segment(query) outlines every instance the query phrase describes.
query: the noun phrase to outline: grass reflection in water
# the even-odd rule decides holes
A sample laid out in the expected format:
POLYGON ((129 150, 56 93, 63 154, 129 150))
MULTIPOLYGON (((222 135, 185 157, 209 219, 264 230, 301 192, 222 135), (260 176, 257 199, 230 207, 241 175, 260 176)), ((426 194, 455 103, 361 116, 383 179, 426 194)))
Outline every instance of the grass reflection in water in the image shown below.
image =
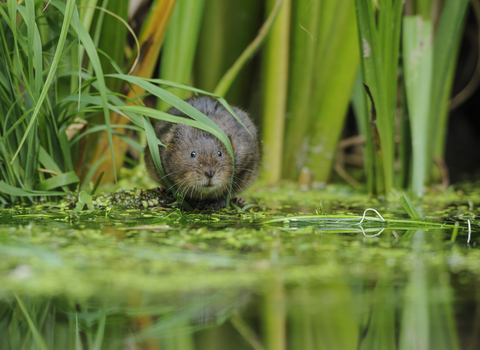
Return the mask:
POLYGON ((0 349, 365 349, 457 349, 478 347, 474 326, 477 315, 477 291, 480 256, 476 245, 479 225, 471 211, 448 208, 434 218, 417 225, 399 210, 389 210, 391 203, 377 204, 377 208, 388 223, 373 219, 357 225, 363 211, 353 203, 346 212, 344 206, 331 205, 327 209, 331 215, 348 216, 351 220, 306 213, 295 221, 290 217, 275 221, 283 213, 265 208, 252 208, 246 212, 225 211, 212 214, 184 214, 161 209, 126 211, 122 210, 73 212, 45 207, 15 207, 2 209, 0 219, 0 296, 0 349), (467 245, 468 229, 465 214, 471 223, 470 241, 467 245))

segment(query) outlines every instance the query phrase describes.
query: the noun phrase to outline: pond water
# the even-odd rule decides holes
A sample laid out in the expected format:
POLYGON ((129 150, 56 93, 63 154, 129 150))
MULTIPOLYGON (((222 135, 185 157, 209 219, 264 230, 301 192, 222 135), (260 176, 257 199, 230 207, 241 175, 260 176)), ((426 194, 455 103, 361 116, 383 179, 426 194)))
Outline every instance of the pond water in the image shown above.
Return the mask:
POLYGON ((245 209, 191 214, 170 208, 126 209, 122 208, 73 211, 64 206, 43 205, 3 207, 0 211, 0 349, 233 349, 480 349, 480 264, 478 211, 480 196, 474 193, 449 191, 428 196, 416 206, 425 220, 413 224, 398 199, 374 200, 341 187, 301 192, 286 186, 281 188, 259 188, 245 197, 256 206, 245 209), (388 222, 368 221, 358 225, 364 209, 374 207, 388 222), (310 220, 292 220, 293 216, 303 216, 321 214, 310 220), (343 215, 347 218, 327 219, 328 215, 343 215))

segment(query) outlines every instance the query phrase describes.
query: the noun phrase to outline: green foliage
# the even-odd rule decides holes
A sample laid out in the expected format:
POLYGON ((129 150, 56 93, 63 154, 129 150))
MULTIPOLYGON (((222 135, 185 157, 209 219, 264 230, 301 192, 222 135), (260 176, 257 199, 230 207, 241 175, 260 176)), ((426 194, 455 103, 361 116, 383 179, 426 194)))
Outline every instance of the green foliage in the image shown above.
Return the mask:
POLYGON ((400 196, 400 201, 403 207, 412 219, 421 219, 421 217, 415 207, 405 194, 403 194, 401 198, 400 196))
MULTIPOLYGON (((433 29, 435 25, 432 18, 432 1, 426 0, 412 1, 415 16, 404 16, 403 21, 403 32, 399 33, 402 10, 402 1, 380 1, 376 10, 372 2, 367 0, 356 0, 359 25, 359 40, 363 50, 362 63, 362 79, 371 92, 372 104, 370 108, 372 112, 370 119, 363 117, 364 125, 363 129, 367 138, 366 158, 369 192, 389 194, 395 182, 394 166, 395 148, 394 136, 400 134, 401 142, 399 149, 402 167, 398 175, 397 185, 410 187, 417 197, 422 197, 423 188, 432 177, 432 166, 434 157, 442 156, 444 146, 448 99, 453 77, 453 63, 456 59, 460 30, 465 12, 467 1, 445 1, 436 33, 433 29), (401 102, 407 110, 403 112, 400 132, 395 132, 395 127, 398 90, 397 71, 400 34, 402 35, 404 95, 401 102)), ((361 108, 357 96, 356 109, 361 108)), ((369 115, 363 111, 358 114, 365 116, 369 115)))
MULTIPOLYGON (((256 0, 236 0, 232 1, 216 0, 205 0, 205 6, 198 41, 197 50, 195 54, 194 68, 192 80, 194 86, 207 91, 215 92, 225 97, 230 103, 248 108, 251 104, 250 100, 254 95, 252 89, 252 82, 255 78, 254 73, 254 64, 248 64, 245 59, 241 65, 236 64, 240 56, 244 55, 248 47, 255 39, 259 28, 263 20, 261 16, 265 2, 256 0), (219 91, 219 82, 224 79, 228 80, 219 91), (234 64, 236 68, 234 74, 227 74, 234 64), (241 70, 241 74, 236 74, 241 70)), ((252 55, 248 54, 246 58, 250 59, 252 55)))
MULTIPOLYGON (((311 69, 314 75, 312 85, 303 87, 303 91, 311 89, 310 99, 307 104, 307 113, 309 117, 308 129, 305 135, 308 146, 305 165, 312 170, 316 181, 325 182, 329 180, 335 159, 337 144, 343 130, 352 88, 359 64, 359 53, 357 37, 357 27, 354 4, 354 0, 343 0, 334 2, 322 1, 320 11, 320 22, 317 34, 315 61, 311 69)), ((292 115, 292 123, 295 123, 295 115, 292 115)), ((301 169, 297 167, 297 172, 301 169)), ((292 90, 296 88, 292 86, 292 90)))
MULTIPOLYGON (((160 78, 187 85, 190 83, 191 75, 198 41, 199 29, 203 15, 203 9, 205 4, 205 0, 178 0, 171 18, 165 39, 160 69, 160 78)), ((177 88, 170 91, 182 99, 187 98, 187 90, 177 88)), ((171 106, 162 100, 159 100, 158 106, 160 110, 165 111, 171 106)))
POLYGON ((289 52, 290 42, 289 38, 290 26, 290 15, 292 3, 290 0, 268 0, 267 5, 269 12, 274 13, 279 10, 278 15, 264 49, 262 69, 264 73, 263 90, 262 124, 264 125, 262 137, 263 141, 262 145, 263 161, 262 168, 263 172, 263 176, 268 183, 276 183, 281 180, 282 161, 287 100, 288 84, 289 52))
MULTIPOLYGON (((370 157, 368 174, 376 179, 372 182, 375 187, 370 190, 379 194, 389 194, 394 185, 395 125, 395 118, 397 95, 397 75, 400 37, 400 30, 403 1, 399 0, 390 1, 386 0, 379 1, 378 18, 378 24, 376 19, 374 6, 371 0, 355 0, 356 5, 358 28, 358 38, 360 47, 362 79, 369 89, 377 113, 364 121, 364 128, 372 131, 367 137, 367 152, 366 157, 370 157)), ((363 114, 368 117, 368 112, 363 114)))
POLYGON ((430 120, 432 124, 430 130, 432 143, 429 146, 427 169, 431 171, 431 166, 433 162, 433 156, 442 152, 435 152, 435 148, 440 149, 445 145, 436 145, 438 139, 445 140, 446 115, 445 108, 447 107, 450 97, 448 92, 451 91, 452 78, 447 78, 453 74, 453 62, 456 62, 456 57, 461 38, 461 32, 468 2, 468 0, 446 0, 443 8, 436 32, 433 49, 433 55, 434 59, 432 68, 435 73, 432 77, 432 88, 430 104, 430 120))
MULTIPOLYGON (((112 134, 118 134, 114 129, 123 125, 110 125, 110 111, 117 112, 134 123, 135 127, 126 126, 139 131, 147 130, 147 139, 151 149, 156 149, 158 154, 158 143, 147 115, 153 118, 171 120, 173 117, 149 108, 138 106, 127 107, 124 100, 106 86, 107 78, 110 86, 121 86, 126 82, 143 88, 150 93, 183 111, 194 119, 195 126, 213 133, 226 145, 229 154, 233 159, 233 152, 230 142, 222 130, 207 117, 171 93, 153 83, 168 85, 168 81, 159 80, 150 82, 145 79, 124 75, 113 59, 97 48, 97 44, 80 20, 74 1, 67 1, 67 6, 59 0, 51 2, 47 17, 47 22, 56 18, 65 18, 60 31, 52 25, 45 33, 48 37, 56 34, 47 45, 41 46, 42 40, 36 25, 32 2, 17 6, 13 1, 8 3, 8 16, 6 11, 7 5, 0 7, 4 40, 0 48, 3 52, 1 95, 3 99, 1 104, 2 112, 0 117, 2 132, 0 142, 1 157, 0 170, 2 177, 0 183, 0 199, 4 202, 14 202, 17 197, 28 198, 33 202, 33 197, 50 195, 56 196, 78 187, 79 179, 73 170, 74 147, 82 137, 105 131, 109 134, 111 152, 113 157, 112 134), (78 114, 89 122, 90 128, 69 140, 66 133, 78 114), (88 64, 92 69, 92 74, 78 66, 79 59, 75 55, 84 50, 88 56, 88 64), (104 63, 108 62, 119 74, 105 75, 100 58, 101 53, 104 63), (17 10, 23 19, 17 27, 10 19, 16 17, 17 10), (99 112, 106 125, 95 125, 99 112), (62 61, 70 70, 62 69, 61 76, 57 68, 62 61), (41 72, 47 75, 44 82, 41 74, 36 73, 41 72), (80 42, 82 50, 76 50, 80 42)), ((125 135, 119 134, 129 144, 142 151, 143 147, 125 135)), ((90 169, 86 177, 88 183, 102 159, 90 169)), ((183 85, 174 83, 169 85, 179 89, 186 89, 183 85)), ((191 119, 176 118, 175 122, 187 122, 191 119)), ((224 99, 219 101, 234 114, 224 99)), ((84 13, 83 19, 90 24, 90 17, 84 13)), ((96 22, 97 30, 100 25, 100 17, 96 22)), ((190 88, 197 93, 203 91, 190 88)), ((154 157, 159 165, 159 157, 154 157)))
POLYGON ((283 153, 283 176, 290 179, 297 179, 302 167, 307 166, 313 171, 316 181, 328 181, 333 164, 336 146, 342 130, 352 88, 359 61, 354 2, 349 0, 329 2, 313 0, 315 1, 297 1, 292 3, 292 47, 290 57, 287 116, 285 134, 285 145, 283 153))
POLYGON ((425 185, 427 165, 429 161, 428 156, 428 148, 432 143, 431 134, 428 127, 433 123, 429 120, 430 114, 430 106, 431 86, 433 71, 433 54, 432 49, 433 25, 430 20, 423 20, 421 17, 405 16, 403 20, 403 65, 405 88, 409 113, 412 144, 416 146, 412 149, 413 156, 411 182, 412 191, 419 197, 422 195, 424 183, 425 185))
POLYGON ((50 87, 56 84, 55 73, 61 61, 62 54, 68 43, 67 37, 72 20, 77 14, 74 0, 69 0, 66 4, 53 1, 51 6, 59 6, 51 11, 51 18, 58 17, 58 8, 65 12, 65 16, 48 35, 43 38, 35 20, 35 4, 32 0, 18 6, 14 0, 0 6, 2 42, 0 46, 2 84, 0 84, 1 93, 0 116, 1 131, 0 156, 0 172, 2 180, 2 188, 17 188, 14 195, 12 191, 0 191, 0 196, 5 201, 12 202, 20 195, 31 197, 36 189, 51 189, 79 182, 69 161, 68 146, 65 133, 65 115, 57 109, 55 98, 50 87), (47 162, 55 164, 55 173, 62 178, 54 181, 49 173, 39 173, 40 166, 46 166, 47 162), (46 154, 40 157, 40 150, 46 150, 46 154), (19 25, 15 24, 19 18, 19 25))
MULTIPOLYGON (((110 157, 122 158, 127 147, 113 145, 114 135, 141 154, 144 144, 124 134, 126 129, 140 133, 140 138, 155 148, 157 144, 148 118, 172 118, 141 106, 137 94, 120 90, 126 86, 137 87, 142 98, 145 92, 155 96, 162 111, 172 105, 185 109, 195 125, 217 135, 230 151, 230 143, 208 118, 186 106, 182 100, 190 94, 204 91, 184 86, 191 83, 215 92, 213 96, 226 96, 251 105, 254 113, 262 109, 263 125, 264 173, 271 183, 283 178, 296 179, 302 166, 307 166, 314 173, 316 181, 327 181, 330 176, 352 86, 354 107, 361 132, 366 138, 364 160, 368 192, 387 196, 394 186, 409 186, 417 197, 431 178, 433 158, 442 155, 447 101, 453 77, 455 59, 467 0, 445 0, 436 34, 430 16, 433 0, 412 1, 413 16, 402 17, 402 1, 341 0, 336 2, 271 0, 266 7, 264 25, 259 27, 261 4, 253 1, 179 0, 173 14, 160 61, 160 76, 178 83, 126 76, 126 32, 132 29, 122 20, 127 18, 127 3, 107 0, 83 0, 78 2, 79 10, 71 0, 52 0, 44 12, 41 1, 28 1, 18 4, 12 0, 0 6, 2 41, 0 45, 0 177, 0 201, 33 200, 47 191, 53 196, 77 189, 85 190, 91 181, 97 183, 99 173, 116 174, 119 161, 111 163, 112 173, 103 168, 110 157), (252 67, 247 64, 268 38, 262 57, 263 65, 257 65, 262 78, 249 83, 252 67), (403 94, 398 93, 400 39, 402 43, 403 94), (396 130, 398 104, 404 107, 400 131, 396 130), (257 90, 262 90, 262 104, 249 97, 257 90), (88 124, 79 134, 73 130, 79 122, 88 124), (402 167, 399 171, 393 169, 398 153, 402 167), (395 141, 400 132, 402 140, 398 149, 395 141), (370 92, 370 102, 362 82, 370 92), (99 10, 100 6, 108 9, 108 13, 99 10), (360 59, 360 75, 356 71, 360 59)), ((176 2, 161 3, 171 10, 176 2)), ((156 56, 152 55, 148 65, 154 67, 156 56)), ((153 156, 160 171, 159 157, 153 156)))

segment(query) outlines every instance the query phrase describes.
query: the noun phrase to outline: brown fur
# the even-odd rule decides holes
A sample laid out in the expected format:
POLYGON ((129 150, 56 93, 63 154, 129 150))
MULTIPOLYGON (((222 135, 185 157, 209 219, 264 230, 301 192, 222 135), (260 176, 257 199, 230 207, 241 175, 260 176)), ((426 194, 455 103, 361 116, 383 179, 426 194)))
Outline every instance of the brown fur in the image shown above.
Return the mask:
MULTIPOLYGON (((191 127, 184 124, 175 124, 159 120, 155 125, 155 132, 160 141, 168 147, 158 146, 164 171, 172 187, 171 192, 179 190, 188 198, 197 203, 202 200, 209 201, 224 201, 227 195, 232 171, 232 163, 231 158, 222 142, 212 135, 202 130, 191 127), (193 159, 191 153, 196 151, 196 155, 193 159), (221 157, 217 153, 221 151, 221 157)), ((238 195, 251 185, 258 175, 261 157, 256 128, 245 112, 235 107, 231 107, 253 136, 217 101, 208 97, 199 97, 186 100, 192 106, 203 113, 219 126, 229 138, 233 147, 235 158, 235 171, 232 192, 233 197, 238 195)), ((147 146, 145 150, 145 162, 150 175, 156 179, 165 188, 167 187, 160 177, 147 146)), ((167 113, 178 116, 187 116, 175 108, 171 108, 167 113)))

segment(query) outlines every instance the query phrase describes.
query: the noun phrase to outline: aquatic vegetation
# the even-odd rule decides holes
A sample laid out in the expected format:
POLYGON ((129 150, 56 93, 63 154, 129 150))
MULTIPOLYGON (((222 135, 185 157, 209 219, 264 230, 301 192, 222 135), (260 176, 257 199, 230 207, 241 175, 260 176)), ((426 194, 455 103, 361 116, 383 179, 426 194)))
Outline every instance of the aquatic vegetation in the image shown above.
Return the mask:
MULTIPOLYGON (((1 338, 7 348, 21 339, 28 339, 26 344, 44 344, 48 348, 58 332, 69 332, 62 344, 79 340, 85 348, 94 349, 94 342, 116 344, 153 342, 167 344, 181 335, 194 344, 212 344, 200 335, 218 331, 218 342, 229 334, 239 338, 238 349, 287 342, 292 348, 308 342, 319 345, 323 341, 310 332, 313 324, 328 324, 331 341, 347 347, 369 347, 368 343, 377 341, 376 331, 391 335, 384 340, 408 342, 405 332, 411 332, 409 319, 428 318, 432 324, 414 330, 429 344, 436 343, 426 335, 442 326, 448 330, 443 341, 458 345, 465 335, 456 332, 452 293, 465 285, 472 285, 480 271, 480 258, 477 243, 480 223, 477 218, 480 199, 475 193, 451 194, 458 202, 417 206, 405 197, 400 201, 380 201, 338 186, 332 186, 309 195, 286 187, 276 192, 279 199, 277 208, 260 205, 210 212, 183 212, 177 208, 163 205, 143 206, 102 205, 97 199, 112 198, 122 193, 96 196, 96 205, 75 210, 71 202, 30 206, 18 205, 0 209, 0 308, 3 312, 0 327, 2 335, 15 324, 14 333, 1 338), (366 205, 374 207, 382 217, 370 210, 365 213, 366 205), (442 323, 435 319, 438 312, 444 313, 442 323), (359 328, 368 334, 363 339, 358 336, 359 328), (309 202, 294 202, 297 197, 309 202)), ((251 203, 272 190, 268 187, 254 190, 246 197, 251 203)), ((124 201, 138 193, 125 191, 124 201)))
MULTIPOLYGON (((133 48, 128 45, 127 1, 101 1, 114 15, 90 6, 98 1, 51 0, 46 6, 42 1, 9 1, 0 4, 1 34, 0 141, 0 348, 10 349, 264 349, 454 349, 478 347, 476 335, 469 332, 478 304, 480 197, 478 184, 425 188, 433 155, 442 157, 443 127, 425 131, 426 119, 437 125, 445 125, 447 95, 450 88, 466 1, 446 0, 436 36, 445 39, 429 42, 434 24, 428 17, 433 1, 413 1, 412 11, 420 17, 402 17, 403 2, 348 0, 335 2, 270 0, 261 20, 263 4, 257 1, 189 0, 156 0, 133 48), (182 98, 199 93, 215 97, 227 108, 227 101, 263 111, 272 118, 264 122, 266 155, 269 151, 265 180, 244 194, 250 204, 216 211, 187 211, 171 196, 153 186, 136 164, 146 142, 153 150, 159 145, 149 118, 189 124, 218 136, 233 156, 230 139, 200 112, 191 110, 182 98), (365 189, 323 184, 328 179, 359 61, 363 64, 352 95, 360 131, 366 135, 365 165, 368 183, 365 189), (402 120, 403 144, 397 147, 395 135, 399 57, 405 61, 416 52, 421 61, 403 62, 402 73, 412 129, 402 120), (102 181, 115 178, 127 146, 132 150, 131 168, 122 171, 137 178, 124 190, 103 191, 102 181), (300 187, 292 182, 275 182, 284 176, 294 180, 305 163, 317 177, 300 187), (183 120, 160 111, 171 104, 192 117, 183 120), (166 35, 159 80, 151 78, 166 35), (265 41, 263 63, 247 64, 265 41), (259 90, 264 94, 264 106, 248 102, 259 90), (404 194, 396 189, 407 187, 411 173, 413 192, 404 194), (261 89, 254 75, 258 70, 265 73, 261 89), (410 140, 422 145, 409 151, 410 140), (403 167, 393 167, 397 154, 403 167), (369 104, 377 110, 368 117, 369 104), (145 59, 136 64, 141 51, 145 59), (214 93, 186 86, 195 85, 214 93), (425 191, 421 202, 415 197, 425 191)), ((156 153, 157 169, 163 169, 156 153)))

